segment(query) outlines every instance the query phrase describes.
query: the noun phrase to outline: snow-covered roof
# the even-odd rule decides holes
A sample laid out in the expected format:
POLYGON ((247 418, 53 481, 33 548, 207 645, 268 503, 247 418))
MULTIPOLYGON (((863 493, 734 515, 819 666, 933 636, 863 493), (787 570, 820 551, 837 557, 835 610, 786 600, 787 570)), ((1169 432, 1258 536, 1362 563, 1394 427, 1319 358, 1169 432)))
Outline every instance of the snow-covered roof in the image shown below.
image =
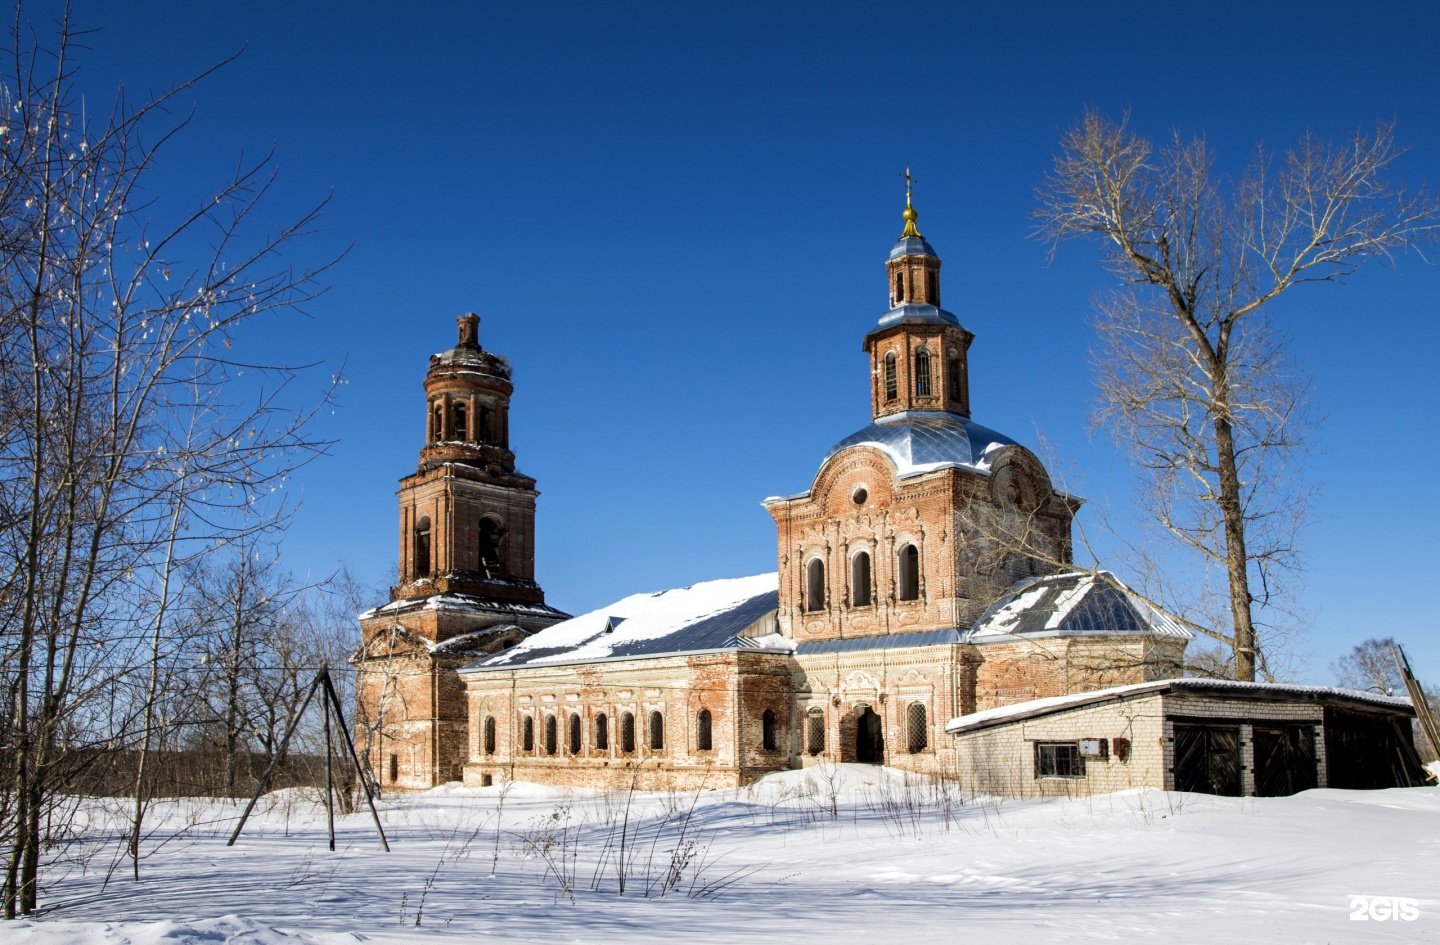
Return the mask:
POLYGON ((633 595, 607 606, 548 627, 508 650, 464 668, 462 672, 499 670, 528 665, 553 665, 746 647, 790 651, 789 641, 773 641, 768 635, 744 636, 746 630, 774 630, 773 621, 764 622, 778 609, 778 575, 771 573, 751 577, 710 581, 679 589, 633 595))
POLYGON ((1273 700, 1278 697, 1296 701, 1352 703, 1358 702, 1399 710, 1406 714, 1413 711, 1408 700, 1342 688, 1292 684, 1245 682, 1224 679, 1182 678, 1132 684, 1027 701, 993 708, 954 718, 945 726, 948 733, 958 734, 1106 702, 1159 694, 1186 693, 1224 698, 1247 698, 1273 700))
POLYGON ((429 609, 434 610, 480 611, 490 614, 554 617, 568 617, 565 613, 542 603, 516 603, 451 592, 435 594, 414 598, 401 598, 363 612, 359 616, 360 620, 387 614, 396 614, 413 610, 429 609))
POLYGON ((1151 635, 1186 640, 1193 639, 1193 634, 1171 617, 1136 596, 1112 575, 1075 571, 1029 579, 1019 584, 988 608, 967 634, 965 642, 979 644, 1024 638, 1067 636, 1151 635))

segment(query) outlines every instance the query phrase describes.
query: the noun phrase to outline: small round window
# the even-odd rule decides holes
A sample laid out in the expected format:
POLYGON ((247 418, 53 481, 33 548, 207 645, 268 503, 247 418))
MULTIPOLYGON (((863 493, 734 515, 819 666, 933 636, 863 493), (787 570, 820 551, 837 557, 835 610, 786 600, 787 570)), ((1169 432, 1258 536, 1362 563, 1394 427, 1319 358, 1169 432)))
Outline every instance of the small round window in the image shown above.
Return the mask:
POLYGON ((852 498, 855 504, 862 505, 867 501, 868 497, 867 491, 863 486, 856 489, 852 495, 852 498))

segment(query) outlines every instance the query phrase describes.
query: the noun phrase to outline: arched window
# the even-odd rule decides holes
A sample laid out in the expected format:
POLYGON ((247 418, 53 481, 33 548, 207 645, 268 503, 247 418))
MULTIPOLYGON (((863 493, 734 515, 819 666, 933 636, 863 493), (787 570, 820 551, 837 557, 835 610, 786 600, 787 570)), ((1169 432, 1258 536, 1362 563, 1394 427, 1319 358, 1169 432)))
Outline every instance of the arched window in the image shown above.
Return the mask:
POLYGON ((708 709, 702 709, 697 715, 696 736, 697 751, 712 751, 712 715, 708 709))
POLYGON ((580 716, 576 713, 572 713, 569 717, 569 731, 568 748, 571 755, 579 755, 582 748, 582 729, 580 716))
POLYGON ((528 753, 534 751, 534 727, 533 718, 529 716, 525 716, 522 721, 522 750, 528 753))
POLYGON ((629 712, 624 712, 621 718, 621 752, 626 753, 634 753, 636 749, 635 717, 629 712))
POLYGON ((778 720, 775 711, 766 708, 762 714, 762 749, 768 751, 775 751, 779 749, 778 720))
POLYGON ((953 354, 947 358, 946 367, 948 396, 952 400, 957 401, 961 399, 961 377, 960 360, 958 356, 953 354))
POLYGON ((825 609, 825 569, 823 561, 819 558, 814 558, 806 566, 806 611, 821 611, 825 609))
POLYGON ((930 304, 938 306, 940 304, 939 293, 938 271, 930 269, 927 273, 927 300, 930 304))
POLYGON ((608 719, 606 714, 602 713, 596 716, 594 723, 594 746, 597 751, 608 751, 608 719))
POLYGON ((492 716, 486 716, 483 729, 484 733, 483 739, 484 753, 487 755, 493 755, 496 750, 496 719, 492 716))
POLYGON ((504 577, 502 553, 505 530, 502 524, 491 516, 481 517, 478 527, 478 556, 479 570, 486 578, 497 579, 504 577))
POLYGON ((885 355, 884 362, 884 376, 885 398, 888 402, 898 398, 897 360, 894 351, 885 355))
POLYGON ((649 749, 658 751, 664 749, 664 724, 662 712, 652 711, 649 716, 649 749))
POLYGON ((431 434, 430 438, 432 442, 437 442, 443 440, 443 405, 436 401, 431 412, 431 434))
POLYGON ((453 438, 457 440, 468 440, 468 415, 466 403, 457 402, 452 405, 453 425, 453 438))
POLYGON ((415 526, 414 545, 414 571, 416 579, 430 576, 431 570, 431 525, 429 517, 421 517, 415 526))
POLYGON ((910 754, 916 754, 925 751, 928 746, 927 712, 924 704, 919 702, 909 704, 907 716, 908 734, 908 746, 910 754))
POLYGON ((915 395, 921 397, 931 396, 932 389, 931 356, 927 349, 922 347, 915 354, 915 395))
POLYGON ((919 560, 918 549, 912 544, 905 544, 900 550, 898 556, 897 581, 898 598, 903 601, 911 601, 919 599, 919 560))
POLYGON ((557 721, 555 715, 547 715, 545 722, 545 753, 552 756, 556 754, 558 746, 557 729, 557 721))
POLYGON ((477 413, 475 427, 475 441, 481 444, 488 444, 490 440, 490 409, 485 406, 479 406, 477 413))
POLYGON ((851 560, 851 579, 850 596, 851 606, 858 607, 871 605, 871 564, 868 552, 860 551, 851 560))
POLYGON ((823 753, 825 745, 825 720, 824 711, 819 708, 811 708, 808 714, 807 748, 810 755, 815 756, 823 753))

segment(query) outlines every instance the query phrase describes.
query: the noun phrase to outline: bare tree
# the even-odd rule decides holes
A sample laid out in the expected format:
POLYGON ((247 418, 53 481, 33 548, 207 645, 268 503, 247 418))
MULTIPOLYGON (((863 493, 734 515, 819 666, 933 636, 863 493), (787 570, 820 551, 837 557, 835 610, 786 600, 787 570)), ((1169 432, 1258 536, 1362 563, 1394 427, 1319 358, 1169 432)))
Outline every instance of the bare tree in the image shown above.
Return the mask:
POLYGON ((151 746, 170 662, 175 568, 201 551, 274 522, 254 512, 291 471, 326 448, 307 428, 325 393, 307 410, 289 392, 299 367, 247 363, 237 356, 240 330, 267 315, 297 312, 316 292, 325 264, 298 267, 286 258, 297 238, 312 228, 318 209, 287 225, 264 231, 255 216, 274 178, 267 158, 240 164, 232 177, 164 225, 146 185, 166 143, 187 124, 170 113, 193 81, 135 103, 120 93, 109 111, 80 108, 68 10, 50 44, 29 40, 19 11, 0 70, 0 563, 0 687, 5 704, 0 842, 6 852, 2 907, 7 918, 35 910, 43 854, 53 856, 67 818, 55 814, 80 766, 98 752, 151 746))
POLYGON ((1305 283, 1342 281, 1368 260, 1390 262, 1393 254, 1433 236, 1440 210, 1427 192, 1409 193, 1386 177, 1399 155, 1391 125, 1380 123, 1373 135, 1357 131, 1338 144, 1307 135, 1279 159, 1258 148, 1238 178, 1220 175, 1206 140, 1175 137, 1160 150, 1127 127, 1091 110, 1062 137, 1052 170, 1038 192, 1039 235, 1053 243, 1079 237, 1095 238, 1122 288, 1101 297, 1096 310, 1100 391, 1096 422, 1124 446, 1143 484, 1140 497, 1148 516, 1207 570, 1218 569, 1229 611, 1212 631, 1233 650, 1235 678, 1253 680, 1266 655, 1258 609, 1277 604, 1283 577, 1297 566, 1297 536, 1311 492, 1298 471, 1313 424, 1307 377, 1290 362, 1286 337, 1269 321, 1269 307, 1283 292, 1305 283))
POLYGON ((1338 682, 1344 687, 1391 696, 1405 694, 1405 685, 1395 661, 1392 648, 1396 645, 1393 636, 1382 639, 1371 638, 1353 647, 1351 652, 1334 664, 1333 670, 1338 682))

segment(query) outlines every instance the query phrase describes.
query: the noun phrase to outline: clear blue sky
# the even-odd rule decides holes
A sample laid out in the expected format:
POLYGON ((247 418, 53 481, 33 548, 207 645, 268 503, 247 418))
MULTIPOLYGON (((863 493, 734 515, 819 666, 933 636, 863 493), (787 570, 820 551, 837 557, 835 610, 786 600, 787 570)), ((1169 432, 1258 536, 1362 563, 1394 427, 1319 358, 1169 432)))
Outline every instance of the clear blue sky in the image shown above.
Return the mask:
MULTIPOLYGON (((1091 246, 1068 245, 1052 265, 1029 235, 1033 195, 1061 131, 1090 103, 1115 114, 1128 107, 1145 133, 1201 132, 1237 162, 1256 141, 1282 147, 1308 128, 1328 135, 1391 117, 1411 149, 1400 174, 1440 184, 1440 111, 1436 98, 1440 7, 1432 3, 958 4, 449 4, 149 2, 111 5, 81 0, 77 20, 104 27, 84 60, 83 87, 103 102, 119 80, 138 91, 184 78, 245 45, 246 54, 196 91, 194 126, 170 151, 161 182, 194 193, 224 175, 237 153, 277 148, 276 222, 333 193, 314 252, 353 247, 309 321, 275 340, 294 358, 348 359, 343 407, 323 423, 339 444, 298 481, 305 503, 284 550, 292 569, 325 573, 343 558, 368 578, 385 579, 395 558, 395 480, 413 468, 423 429, 421 379, 429 354, 452 344, 456 315, 479 312, 482 344, 514 361, 513 442, 521 469, 540 480, 538 574, 553 604, 576 613, 631 593, 774 569, 774 528, 757 500, 806 488, 825 449, 869 420, 862 336, 885 306, 884 255, 900 230, 900 168, 914 166, 921 228, 945 261, 946 303, 974 333, 972 391, 976 419, 1033 445, 1042 434, 1062 459, 1070 489, 1124 512, 1127 476, 1110 443, 1089 440, 1088 298, 1109 283, 1091 246)), ((1365 636, 1393 634, 1408 645, 1422 675, 1440 681, 1432 586, 1440 512, 1431 496, 1440 460, 1435 419, 1440 271, 1412 257, 1352 281, 1294 294, 1279 312, 1314 371, 1327 421, 1313 474, 1324 489, 1318 521, 1308 534, 1309 679, 1330 682, 1329 663, 1365 636)))

